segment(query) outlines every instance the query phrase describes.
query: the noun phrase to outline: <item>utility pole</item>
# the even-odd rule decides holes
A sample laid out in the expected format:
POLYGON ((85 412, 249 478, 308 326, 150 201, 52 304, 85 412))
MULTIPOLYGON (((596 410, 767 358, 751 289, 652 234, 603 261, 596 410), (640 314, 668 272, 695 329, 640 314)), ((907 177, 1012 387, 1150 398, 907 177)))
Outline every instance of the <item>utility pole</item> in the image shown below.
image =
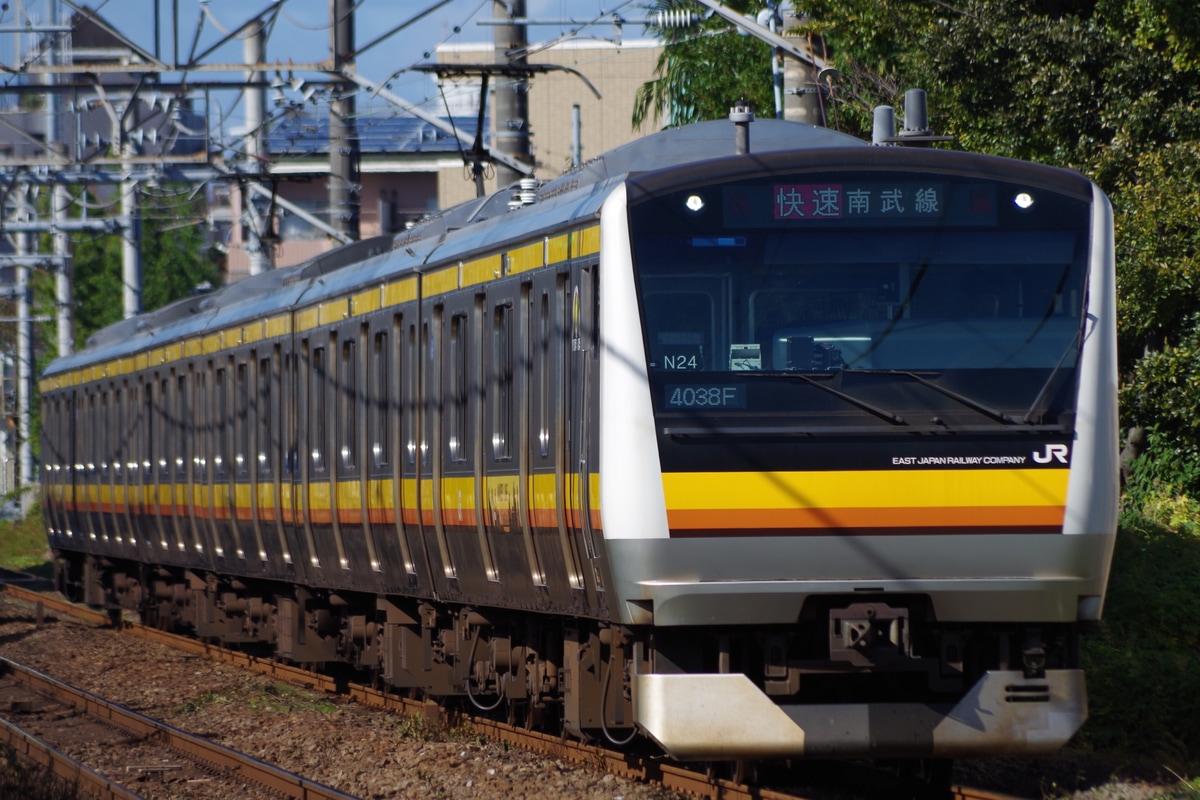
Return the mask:
MULTIPOLYGON (((51 184, 50 201, 50 218, 56 269, 56 317, 57 349, 60 356, 72 354, 74 340, 72 271, 69 234, 60 227, 66 217, 71 201, 67 185, 57 180, 51 184)), ((55 90, 45 93, 45 143, 50 154, 66 158, 66 149, 59 137, 61 98, 55 90)), ((46 53, 46 60, 49 65, 58 65, 69 61, 69 57, 60 46, 62 35, 52 31, 46 53)), ((58 0, 49 0, 49 22, 52 29, 60 25, 60 10, 58 0)), ((43 78, 52 87, 56 80, 55 73, 48 73, 43 78)))
POLYGON ((67 186, 59 181, 52 185, 51 198, 51 221, 53 230, 53 250, 57 267, 56 274, 56 324, 58 351, 59 356, 68 355, 73 352, 74 333, 74 309, 72 275, 73 267, 71 258, 69 234, 59 227, 66 216, 71 200, 67 186))
POLYGON ((695 0, 746 33, 772 46, 775 50, 774 57, 777 61, 782 54, 791 55, 791 59, 785 59, 785 69, 784 83, 795 88, 787 92, 784 109, 784 119, 801 121, 816 125, 825 125, 824 102, 821 92, 820 79, 832 76, 826 73, 828 65, 824 57, 816 55, 808 42, 801 45, 795 40, 784 37, 772 29, 725 6, 718 0, 695 0), (799 62, 799 66, 793 64, 792 60, 799 62))
MULTIPOLYGON (((497 84, 494 107, 495 123, 494 150, 510 155, 522 163, 533 165, 528 116, 528 80, 524 77, 513 75, 497 84)), ((527 64, 525 51, 528 42, 525 23, 510 22, 509 24, 497 24, 494 31, 494 63, 523 67, 527 64)), ((525 20, 525 0, 494 0, 494 19, 525 20)), ((507 186, 525 177, 519 172, 498 162, 496 170, 498 188, 507 186)))
MULTIPOLYGON (((360 148, 357 131, 356 116, 355 85, 348 80, 333 84, 329 122, 330 173, 329 191, 330 210, 334 227, 354 240, 360 237, 360 148)), ((354 71, 354 31, 353 0, 330 0, 331 18, 331 41, 334 72, 354 71)))
MULTIPOLYGON (((783 73, 784 83, 788 88, 784 98, 784 119, 822 126, 827 124, 825 86, 821 84, 819 63, 814 50, 818 48, 823 49, 823 40, 818 36, 810 35, 801 47, 810 51, 810 60, 794 58, 783 59, 783 73)), ((785 23, 785 28, 798 26, 807 19, 799 16, 800 12, 794 6, 785 23)))
MULTIPOLYGON (((265 142, 264 121, 266 117, 265 88, 260 84, 262 72, 251 70, 246 73, 246 82, 251 87, 246 90, 245 100, 246 106, 245 119, 247 131, 244 138, 245 158, 245 171, 251 174, 250 180, 256 180, 255 176, 263 172, 263 161, 266 149, 265 142)), ((259 214, 254 199, 254 192, 242 186, 243 209, 249 221, 246 243, 249 275, 256 275, 273 267, 273 259, 269 244, 264 243, 263 235, 272 221, 259 214)), ((265 27, 262 20, 258 19, 252 25, 243 43, 245 64, 262 64, 265 59, 265 27)))
MULTIPOLYGON (((18 486, 23 490, 31 488, 34 484, 30 415, 32 387, 32 344, 33 336, 30 306, 29 267, 19 260, 15 269, 15 291, 17 308, 16 423, 18 475, 18 486)), ((16 212, 18 219, 23 221, 33 216, 28 194, 28 186, 19 185, 15 188, 17 193, 16 212)), ((29 233, 18 233, 14 239, 18 257, 32 255, 31 241, 36 241, 29 233)), ((20 504, 23 515, 29 511, 35 499, 32 492, 21 491, 20 504)))
POLYGON ((126 131, 122 130, 121 135, 122 169, 122 180, 120 184, 122 239, 123 313, 125 318, 136 316, 142 312, 142 267, 141 250, 142 228, 137 194, 138 182, 133 176, 134 143, 129 139, 126 131))

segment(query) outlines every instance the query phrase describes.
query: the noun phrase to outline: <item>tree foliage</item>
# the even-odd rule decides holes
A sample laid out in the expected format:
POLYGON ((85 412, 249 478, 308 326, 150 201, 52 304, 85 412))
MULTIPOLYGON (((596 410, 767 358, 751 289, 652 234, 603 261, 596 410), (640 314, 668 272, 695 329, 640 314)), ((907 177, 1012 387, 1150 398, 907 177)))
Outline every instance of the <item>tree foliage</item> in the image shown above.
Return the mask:
MULTIPOLYGON (((639 87, 635 97, 633 126, 639 128, 652 121, 673 126, 726 117, 734 103, 742 99, 748 100, 753 108, 766 108, 772 105, 771 47, 757 40, 739 35, 731 24, 719 17, 712 16, 699 25, 685 28, 658 28, 657 33, 668 43, 656 65, 656 78, 639 87)), ((657 0, 650 12, 692 12, 701 7, 689 0, 657 0)), ((744 13, 763 6, 743 0, 725 4, 744 13)))
MULTIPOLYGON (((846 132, 869 138, 873 106, 893 105, 901 117, 905 89, 926 88, 930 98, 930 121, 938 133, 954 135, 956 148, 1075 168, 1099 183, 1114 204, 1117 233, 1122 424, 1151 431, 1150 444, 1178 476, 1200 476, 1200 427, 1195 412, 1200 406, 1200 197, 1200 21, 1193 0, 804 0, 805 23, 791 34, 821 37, 841 77, 831 99, 837 110, 832 117, 846 132)), ((654 96, 680 98, 677 87, 708 86, 709 74, 731 82, 748 60, 709 61, 670 42, 687 38, 682 31, 671 31, 654 96)), ((1178 485, 1200 497, 1200 483, 1181 477, 1178 485)), ((765 6, 765 0, 745 3, 748 13, 765 6)), ((717 110, 698 118, 717 118, 726 112, 717 110)), ((661 0, 654 8, 673 7, 675 3, 661 0)))
MULTIPOLYGON (((141 209, 142 224, 143 310, 153 310, 190 294, 202 283, 217 284, 220 275, 219 258, 206 242, 203 207, 200 200, 190 197, 188 187, 168 187, 142 198, 141 209)), ((123 318, 123 274, 122 241, 118 235, 102 235, 79 240, 74 244, 74 267, 76 312, 75 339, 79 348, 94 331, 123 318)))

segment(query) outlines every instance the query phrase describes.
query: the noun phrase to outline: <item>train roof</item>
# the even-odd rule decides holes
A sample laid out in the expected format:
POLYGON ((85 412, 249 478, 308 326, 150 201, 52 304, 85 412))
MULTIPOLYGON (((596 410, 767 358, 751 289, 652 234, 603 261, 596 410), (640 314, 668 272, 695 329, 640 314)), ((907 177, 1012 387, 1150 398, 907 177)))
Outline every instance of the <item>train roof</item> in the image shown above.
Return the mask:
MULTIPOLYGON (((657 132, 613 149, 542 184, 525 187, 526 201, 514 201, 520 188, 517 184, 446 210, 401 233, 356 242, 322 254, 298 266, 272 270, 109 326, 91 336, 85 349, 54 361, 43 374, 51 375, 229 327, 237 323, 272 316, 406 274, 423 272, 426 266, 469 257, 538 236, 577 221, 596 218, 611 189, 631 176, 734 155, 734 126, 728 121, 711 121, 657 132)), ((763 119, 750 125, 750 154, 870 146, 843 133, 802 123, 763 119)))

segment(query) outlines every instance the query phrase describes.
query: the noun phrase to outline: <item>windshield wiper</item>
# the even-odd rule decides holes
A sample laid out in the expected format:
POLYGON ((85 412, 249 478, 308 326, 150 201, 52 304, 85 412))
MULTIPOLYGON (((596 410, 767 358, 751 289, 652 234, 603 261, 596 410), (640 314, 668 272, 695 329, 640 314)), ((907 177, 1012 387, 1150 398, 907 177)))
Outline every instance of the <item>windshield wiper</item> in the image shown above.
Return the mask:
MULTIPOLYGON (((1044 402, 1051 386, 1068 356, 1073 350, 1077 350, 1081 336, 1082 330, 1078 330, 1067 345, 1056 364, 1043 384, 1033 402, 1023 417, 1023 422, 1030 425, 1035 419, 1040 420, 1045 413, 1044 402)), ((1085 320, 1097 321, 1095 317, 1089 313, 1085 315, 1085 320)))
POLYGON ((1019 424, 1017 420, 1005 413, 997 410, 974 399, 948 389, 913 372, 901 370, 855 370, 859 372, 872 372, 886 374, 906 376, 960 403, 1004 424, 1019 424))
MULTIPOLYGON (((747 372, 742 374, 766 377, 782 377, 801 381, 831 394, 876 416, 894 425, 909 425, 907 421, 899 415, 869 403, 842 391, 829 386, 805 374, 789 372, 747 372)), ((839 373, 828 373, 830 377, 839 373)))

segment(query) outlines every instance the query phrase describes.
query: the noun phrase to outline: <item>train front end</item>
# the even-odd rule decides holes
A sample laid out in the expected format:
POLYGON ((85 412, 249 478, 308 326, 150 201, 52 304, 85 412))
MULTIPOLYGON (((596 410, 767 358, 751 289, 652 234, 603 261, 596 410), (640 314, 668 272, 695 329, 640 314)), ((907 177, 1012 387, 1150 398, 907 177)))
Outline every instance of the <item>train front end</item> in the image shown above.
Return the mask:
POLYGON ((1081 627, 1100 617, 1115 532, 1118 492, 1114 273, 1111 210, 1102 193, 1078 174, 1006 160, 944 151, 854 148, 741 156, 634 176, 608 200, 601 215, 600 489, 614 582, 611 605, 636 634, 633 701, 636 723, 674 756, 694 760, 793 757, 945 757, 1052 752, 1070 739, 1087 715, 1077 636, 1081 627))

